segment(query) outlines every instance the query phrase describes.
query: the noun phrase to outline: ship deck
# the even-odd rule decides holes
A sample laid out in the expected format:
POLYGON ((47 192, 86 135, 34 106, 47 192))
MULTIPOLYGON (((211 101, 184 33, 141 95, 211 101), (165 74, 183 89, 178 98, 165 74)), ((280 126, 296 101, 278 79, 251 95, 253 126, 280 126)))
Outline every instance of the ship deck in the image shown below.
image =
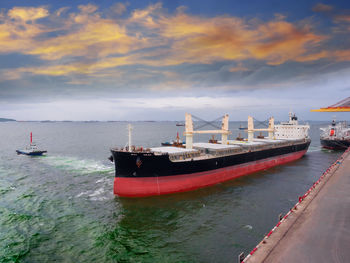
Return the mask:
POLYGON ((256 138, 252 141, 228 140, 228 144, 224 145, 220 143, 213 143, 201 142, 193 143, 193 149, 188 149, 180 147, 170 146, 156 147, 150 148, 150 151, 157 155, 168 154, 171 161, 184 161, 201 160, 223 156, 228 155, 233 155, 251 151, 256 151, 287 146, 289 145, 298 144, 306 141, 303 139, 260 139, 256 138))

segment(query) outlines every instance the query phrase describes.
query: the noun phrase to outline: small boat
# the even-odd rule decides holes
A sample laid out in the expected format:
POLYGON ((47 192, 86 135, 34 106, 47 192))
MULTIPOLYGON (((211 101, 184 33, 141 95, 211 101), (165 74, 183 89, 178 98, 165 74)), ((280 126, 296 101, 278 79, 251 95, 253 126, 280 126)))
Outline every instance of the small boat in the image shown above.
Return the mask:
POLYGON ((179 134, 177 131, 177 135, 176 140, 174 140, 171 142, 162 142, 161 145, 163 146, 167 146, 182 147, 184 148, 185 146, 183 142, 181 140, 180 142, 179 134))
POLYGON ((33 143, 32 138, 32 131, 30 134, 30 144, 26 149, 20 150, 16 150, 17 154, 20 155, 20 154, 34 156, 38 156, 42 155, 48 151, 44 150, 39 150, 37 146, 33 143))
POLYGON ((185 126, 185 124, 183 123, 176 123, 176 126, 185 126))

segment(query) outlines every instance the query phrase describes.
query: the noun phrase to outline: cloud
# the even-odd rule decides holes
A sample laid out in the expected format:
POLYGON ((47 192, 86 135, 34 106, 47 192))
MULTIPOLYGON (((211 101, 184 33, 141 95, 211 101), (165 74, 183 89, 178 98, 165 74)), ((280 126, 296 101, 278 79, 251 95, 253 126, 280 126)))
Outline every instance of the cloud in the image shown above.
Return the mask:
MULTIPOLYGON (((50 13, 46 7, 15 7, 0 16, 0 53, 7 54, 12 52, 35 56, 43 62, 41 66, 20 66, 10 71, 2 71, 0 80, 11 80, 40 75, 44 76, 59 77, 63 76, 66 83, 76 85, 89 82, 94 78, 114 78, 121 82, 127 83, 126 74, 122 74, 124 67, 142 68, 147 70, 136 74, 143 85, 150 75, 157 81, 162 80, 164 88, 176 87, 177 82, 167 72, 173 71, 185 65, 217 65, 221 63, 231 63, 224 72, 220 70, 222 82, 234 80, 229 76, 237 72, 248 74, 254 72, 247 66, 242 66, 244 61, 254 61, 258 65, 277 66, 290 62, 304 63, 326 59, 330 61, 350 61, 347 49, 329 49, 327 44, 335 35, 320 34, 311 21, 306 19, 295 22, 287 21, 287 17, 277 14, 267 21, 230 16, 205 17, 186 13, 185 7, 180 7, 173 13, 169 13, 159 2, 140 9, 131 10, 128 16, 114 18, 99 10, 97 4, 79 5, 76 12, 64 6, 50 13), (161 77, 149 72, 150 67, 155 68, 161 77), (40 18, 47 18, 46 23, 40 23, 40 18), (88 76, 90 81, 82 80, 82 76, 88 76), (121 80, 122 75, 125 79, 121 80)), ((196 85, 206 78, 198 73, 197 78, 183 80, 183 86, 188 87, 196 85)), ((117 3, 110 8, 117 15, 125 14, 127 4, 117 3)), ((314 10, 330 10, 329 6, 320 4, 315 6, 314 10)), ((153 87, 160 89, 160 83, 154 83, 153 87)), ((131 74, 128 82, 133 82, 131 74)), ((344 16, 341 21, 347 21, 344 16)))
POLYGON ((55 15, 59 17, 60 16, 65 12, 70 9, 68 8, 70 7, 61 7, 63 8, 59 8, 55 13, 55 15))
POLYGON ((318 53, 313 53, 296 58, 295 61, 301 62, 314 61, 324 58, 326 58, 330 57, 331 52, 322 50, 324 51, 316 52, 318 53))
POLYGON ((131 21, 159 34, 162 39, 166 39, 171 45, 167 56, 162 57, 163 60, 171 61, 171 64, 194 63, 211 63, 215 61, 226 60, 234 60, 253 59, 266 60, 268 64, 280 64, 290 60, 294 60, 307 54, 309 50, 321 43, 326 37, 312 32, 312 25, 304 25, 298 26, 283 20, 285 17, 279 16, 274 20, 264 23, 254 24, 241 18, 233 17, 219 17, 209 18, 190 15, 184 13, 180 10, 175 15, 163 14, 161 11, 161 5, 154 5, 144 10, 135 11, 132 16, 131 21))
POLYGON ((350 49, 348 50, 338 50, 333 53, 336 58, 337 61, 350 61, 350 49))
POLYGON ((95 5, 91 4, 86 4, 88 5, 79 5, 78 7, 81 11, 84 14, 88 14, 93 13, 99 8, 95 5))
POLYGON ((345 22, 346 23, 350 23, 350 10, 348 9, 339 9, 334 7, 330 5, 327 5, 322 3, 318 3, 311 9, 315 12, 325 13, 325 14, 330 16, 332 17, 334 22, 337 23, 341 23, 345 22))
POLYGON ((27 52, 28 54, 37 55, 46 60, 57 60, 67 56, 81 56, 89 58, 101 57, 105 57, 111 54, 124 54, 141 46, 145 41, 132 36, 127 35, 124 28, 121 27, 117 24, 110 20, 96 18, 98 19, 92 19, 87 22, 78 29, 68 34, 60 36, 43 41, 38 46, 27 52))
POLYGON ((335 21, 338 22, 343 22, 350 23, 350 14, 339 14, 335 16, 335 21))
POLYGON ((230 67, 229 71, 232 72, 240 72, 249 71, 249 70, 248 68, 243 66, 241 62, 239 63, 238 64, 238 65, 234 67, 230 67))
POLYGON ((118 15, 121 15, 126 11, 128 3, 123 3, 119 2, 110 7, 110 10, 112 10, 112 12, 118 15))
POLYGON ((36 55, 45 60, 58 60, 64 57, 74 57, 78 56, 90 58, 105 57, 111 54, 123 54, 142 47, 146 44, 147 40, 130 35, 126 31, 124 26, 116 21, 103 18, 96 12, 98 7, 90 4, 79 6, 80 13, 71 13, 66 17, 61 17, 62 14, 67 11, 67 8, 61 8, 54 13, 57 24, 64 24, 64 27, 52 28, 44 24, 30 23, 22 23, 30 19, 35 20, 49 15, 48 10, 41 8, 14 8, 9 11, 8 15, 0 25, 0 53, 9 52, 17 52, 25 54, 36 55), (61 34, 54 34, 50 37, 42 37, 47 33, 54 33, 59 30, 61 34), (13 21, 12 18, 21 18, 13 21))
POLYGON ((47 32, 44 26, 37 24, 35 20, 44 17, 48 15, 48 11, 43 8, 28 8, 28 10, 24 8, 14 8, 8 11, 8 15, 3 15, 0 19, 0 53, 8 53, 12 52, 25 53, 37 44, 35 38, 41 34, 47 32), (30 23, 25 23, 29 20, 33 21, 30 23))
POLYGON ((29 7, 31 8, 25 7, 14 7, 8 11, 8 17, 12 18, 13 19, 25 21, 33 21, 42 18, 47 17, 49 14, 48 10, 46 8, 42 7, 34 8, 36 7, 29 7))
POLYGON ((312 9, 312 11, 317 12, 329 12, 333 10, 333 6, 324 4, 323 3, 319 3, 315 5, 312 9))

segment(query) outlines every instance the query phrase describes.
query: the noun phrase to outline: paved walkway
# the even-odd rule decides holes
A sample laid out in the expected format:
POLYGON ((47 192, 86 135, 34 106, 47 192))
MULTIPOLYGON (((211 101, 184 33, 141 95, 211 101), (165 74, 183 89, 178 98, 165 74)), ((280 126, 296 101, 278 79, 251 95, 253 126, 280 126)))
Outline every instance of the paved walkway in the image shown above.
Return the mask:
POLYGON ((319 263, 326 262, 350 262, 350 151, 347 154, 343 155, 344 159, 341 164, 337 165, 331 173, 319 187, 310 193, 300 205, 277 229, 269 238, 263 240, 254 254, 243 262, 266 262, 270 263, 281 262, 287 263, 302 262, 315 262, 319 263))

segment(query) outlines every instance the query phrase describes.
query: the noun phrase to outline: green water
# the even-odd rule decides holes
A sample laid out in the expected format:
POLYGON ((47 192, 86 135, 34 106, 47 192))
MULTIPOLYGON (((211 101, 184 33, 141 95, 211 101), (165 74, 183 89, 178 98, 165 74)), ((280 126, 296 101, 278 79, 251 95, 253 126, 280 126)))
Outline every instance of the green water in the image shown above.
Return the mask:
MULTIPOLYGON (((113 188, 114 166, 107 160, 110 146, 124 146, 127 140, 126 123, 0 123, 0 135, 3 139, 0 144, 0 262, 203 262, 236 262, 238 254, 243 251, 248 253, 276 223, 279 213, 286 213, 321 174, 340 154, 321 150, 318 139, 320 123, 314 123, 311 130, 312 144, 307 155, 298 161, 211 187, 191 192, 164 196, 139 199, 124 199, 113 196, 113 188), (27 136, 32 130, 38 145, 48 149, 48 155, 43 157, 16 156, 15 149, 27 145, 27 136)), ((168 141, 175 137, 177 130, 182 132, 183 127, 175 127, 175 123, 134 123, 134 144, 148 146, 156 146, 162 141, 168 141)), ((230 127, 239 127, 240 123, 233 123, 230 127)))

